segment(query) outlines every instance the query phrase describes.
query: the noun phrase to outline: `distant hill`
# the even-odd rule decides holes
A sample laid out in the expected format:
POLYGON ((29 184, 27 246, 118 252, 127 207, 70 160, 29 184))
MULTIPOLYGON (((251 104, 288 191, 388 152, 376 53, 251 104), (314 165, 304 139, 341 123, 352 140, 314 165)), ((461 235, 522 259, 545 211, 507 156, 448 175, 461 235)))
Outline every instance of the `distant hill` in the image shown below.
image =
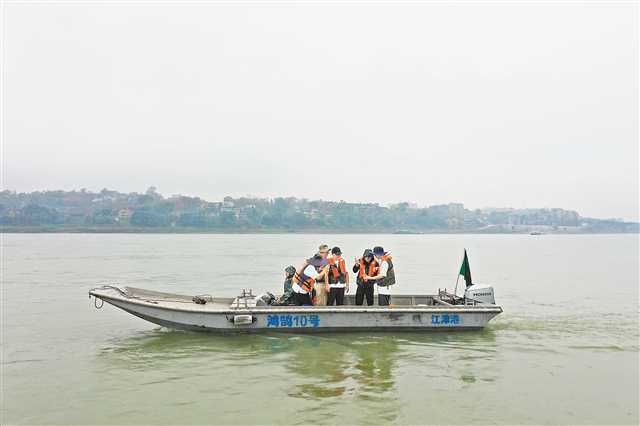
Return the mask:
POLYGON ((401 203, 385 206, 374 203, 356 203, 300 199, 291 197, 268 199, 243 197, 239 198, 226 197, 220 201, 208 201, 198 197, 178 196, 164 197, 152 186, 144 193, 123 193, 106 189, 99 192, 85 191, 42 191, 27 193, 8 191, 0 192, 0 222, 3 232, 278 232, 373 232, 407 234, 445 232, 504 233, 622 233, 639 231, 639 224, 615 220, 605 220, 581 217, 577 212, 559 208, 519 209, 503 208, 468 210, 460 202, 419 208, 409 203, 401 203))

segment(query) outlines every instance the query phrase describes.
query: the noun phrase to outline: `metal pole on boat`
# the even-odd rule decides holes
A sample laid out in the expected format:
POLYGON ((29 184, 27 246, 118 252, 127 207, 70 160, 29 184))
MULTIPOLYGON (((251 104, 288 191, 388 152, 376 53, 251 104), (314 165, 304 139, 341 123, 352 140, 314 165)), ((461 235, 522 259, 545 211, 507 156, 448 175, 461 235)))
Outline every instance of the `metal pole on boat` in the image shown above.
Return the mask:
MULTIPOLYGON (((457 288, 460 276, 460 272, 458 272, 456 282, 454 291, 454 295, 458 296, 457 295, 457 288)), ((464 254, 466 253, 466 249, 465 247, 463 254, 463 262, 464 260, 464 254)))

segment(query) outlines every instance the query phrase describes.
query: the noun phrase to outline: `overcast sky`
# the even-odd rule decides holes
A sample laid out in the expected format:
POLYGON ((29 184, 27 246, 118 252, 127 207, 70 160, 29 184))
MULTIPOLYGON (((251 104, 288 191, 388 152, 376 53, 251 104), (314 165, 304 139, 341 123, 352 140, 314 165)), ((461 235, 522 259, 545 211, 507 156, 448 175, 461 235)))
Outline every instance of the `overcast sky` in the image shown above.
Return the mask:
POLYGON ((216 200, 226 195, 285 196, 388 203, 406 200, 423 205, 461 201, 468 207, 564 207, 592 217, 638 219, 638 6, 632 2, 593 4, 407 3, 334 4, 238 4, 206 3, 4 5, 4 117, 3 188, 14 190, 75 189, 141 191, 154 184, 163 195, 181 193, 216 200))

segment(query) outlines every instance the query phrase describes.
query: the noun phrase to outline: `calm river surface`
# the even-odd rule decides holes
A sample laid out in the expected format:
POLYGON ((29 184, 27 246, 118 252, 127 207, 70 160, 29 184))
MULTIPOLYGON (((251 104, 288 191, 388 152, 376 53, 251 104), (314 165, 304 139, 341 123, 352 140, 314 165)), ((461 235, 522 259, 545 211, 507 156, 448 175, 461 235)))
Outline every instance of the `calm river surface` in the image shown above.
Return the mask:
POLYGON ((2 424, 427 424, 639 424, 639 236, 633 235, 203 235, 4 234, 2 245, 2 424), (224 336, 165 330, 108 305, 96 311, 86 292, 94 286, 113 283, 188 294, 207 293, 234 297, 242 287, 275 292, 281 288, 282 269, 312 253, 319 243, 339 245, 350 261, 365 248, 380 244, 393 253, 398 279, 395 293, 436 292, 439 287, 452 289, 464 247, 468 248, 474 281, 493 284, 504 312, 482 332, 350 334, 309 336, 284 334, 224 336))

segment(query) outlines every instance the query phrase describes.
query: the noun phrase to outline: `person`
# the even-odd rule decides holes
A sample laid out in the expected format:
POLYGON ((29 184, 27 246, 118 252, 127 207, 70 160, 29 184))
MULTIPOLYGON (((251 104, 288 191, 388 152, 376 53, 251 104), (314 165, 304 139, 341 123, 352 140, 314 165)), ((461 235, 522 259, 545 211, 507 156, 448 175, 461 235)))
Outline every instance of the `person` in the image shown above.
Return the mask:
MULTIPOLYGON (((309 305, 313 305, 313 295, 316 282, 324 281, 324 286, 328 287, 327 274, 322 274, 328 263, 327 259, 320 253, 316 253, 312 258, 306 259, 302 265, 297 269, 292 281, 292 289, 297 306, 309 305)), ((327 253, 328 255, 328 246, 327 253)))
POLYGON ((289 305, 295 303, 294 298, 294 293, 292 289, 292 282, 296 272, 296 268, 291 265, 284 269, 284 276, 285 278, 283 286, 283 295, 278 299, 277 304, 280 305, 289 305))
POLYGON ((311 297, 315 284, 316 269, 310 264, 308 258, 295 272, 292 282, 292 290, 296 306, 312 305, 312 301, 311 297))
POLYGON ((356 305, 363 305, 364 299, 366 298, 368 307, 373 305, 375 280, 370 279, 378 274, 378 264, 374 257, 373 253, 370 249, 366 249, 360 259, 356 259, 355 263, 353 267, 353 272, 357 274, 356 283, 357 283, 356 298, 356 305))
POLYGON ((328 272, 329 290, 327 305, 331 306, 335 305, 340 306, 344 305, 344 297, 345 291, 348 292, 349 286, 349 275, 346 269, 345 261, 342 257, 342 253, 340 248, 336 246, 331 250, 332 256, 329 260, 329 268, 328 272))
POLYGON ((315 287, 315 297, 314 304, 321 306, 327 305, 328 297, 330 289, 328 280, 329 276, 328 272, 329 268, 329 263, 328 259, 329 251, 329 245, 323 244, 318 247, 318 253, 322 259, 319 263, 314 265, 316 269, 317 275, 315 278, 317 283, 318 282, 323 284, 315 287))
POLYGON ((284 271, 285 280, 283 286, 283 294, 286 294, 292 291, 292 281, 294 276, 296 272, 296 270, 294 266, 290 265, 290 266, 286 267, 284 271))
POLYGON ((391 256, 380 246, 376 246, 373 250, 373 254, 379 266, 377 274, 370 279, 376 282, 378 289, 378 306, 389 306, 391 298, 390 286, 395 285, 395 271, 391 256))

